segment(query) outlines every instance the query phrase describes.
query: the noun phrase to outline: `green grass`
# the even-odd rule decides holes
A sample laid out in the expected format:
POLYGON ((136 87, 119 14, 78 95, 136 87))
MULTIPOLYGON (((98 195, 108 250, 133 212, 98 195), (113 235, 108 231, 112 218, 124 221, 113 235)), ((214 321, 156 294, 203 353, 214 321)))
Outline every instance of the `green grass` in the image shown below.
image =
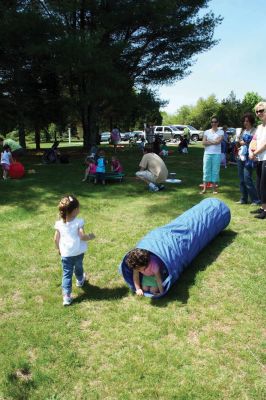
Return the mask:
MULTIPOLYGON (((135 180, 134 175, 141 156, 136 149, 125 148, 120 157, 127 174, 124 184, 114 183, 105 187, 82 183, 84 154, 81 148, 65 149, 71 156, 69 165, 41 165, 39 154, 32 151, 25 160, 26 170, 34 168, 37 174, 27 174, 23 180, 0 181, 1 205, 0 212, 1 251, 0 324, 0 399, 89 400, 174 399, 178 400, 249 399, 261 400, 266 398, 265 381, 265 222, 254 219, 249 213, 251 206, 237 206, 234 202, 240 198, 236 166, 221 170, 221 193, 217 196, 231 208, 232 220, 228 228, 201 252, 163 299, 157 301, 133 296, 116 270, 125 253, 135 246, 136 242, 150 230, 168 222, 201 200, 198 185, 202 178, 202 149, 200 144, 191 146, 189 156, 175 155, 166 160, 170 172, 175 172, 182 181, 181 185, 168 185, 165 191, 153 194, 147 192, 143 185, 135 180), (84 264, 90 282, 82 289, 74 288, 75 301, 71 307, 63 309, 61 295, 61 270, 60 261, 53 244, 53 226, 57 216, 57 202, 64 193, 74 193, 81 202, 81 216, 86 220, 86 232, 94 232, 97 238, 90 243, 84 264)), ((111 149, 106 145, 107 155, 111 157, 111 149)))

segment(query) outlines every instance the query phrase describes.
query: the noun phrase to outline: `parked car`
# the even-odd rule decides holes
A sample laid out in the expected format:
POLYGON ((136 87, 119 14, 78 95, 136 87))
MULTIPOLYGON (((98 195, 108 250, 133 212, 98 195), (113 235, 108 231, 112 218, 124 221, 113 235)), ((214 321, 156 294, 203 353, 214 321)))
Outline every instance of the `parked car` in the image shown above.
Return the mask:
POLYGON ((180 140, 182 137, 182 132, 177 128, 173 126, 155 126, 154 129, 154 133, 155 135, 159 135, 160 138, 167 141, 174 140, 180 140))
MULTIPOLYGON (((227 128, 226 132, 228 136, 232 138, 232 137, 236 136, 236 133, 240 131, 238 130, 240 129, 241 132, 242 128, 237 128, 230 127, 228 128, 227 128)), ((222 125, 221 127, 219 127, 217 128, 223 130, 223 129, 222 125)))
POLYGON ((226 132, 227 132, 228 135, 232 136, 236 135, 236 128, 231 127, 229 128, 228 128, 226 132))
POLYGON ((203 139, 203 135, 204 131, 200 130, 198 130, 192 126, 190 125, 171 125, 176 128, 183 132, 185 128, 188 128, 190 131, 190 140, 195 142, 203 139))
POLYGON ((143 137, 145 137, 145 133, 142 131, 135 130, 135 131, 130 132, 131 134, 130 139, 134 139, 134 138, 138 140, 142 138, 143 137))
POLYGON ((126 141, 129 140, 129 132, 123 132, 125 133, 120 132, 120 136, 122 141, 126 141))
POLYGON ((110 132, 102 132, 101 135, 101 142, 110 142, 111 138, 111 136, 110 132))

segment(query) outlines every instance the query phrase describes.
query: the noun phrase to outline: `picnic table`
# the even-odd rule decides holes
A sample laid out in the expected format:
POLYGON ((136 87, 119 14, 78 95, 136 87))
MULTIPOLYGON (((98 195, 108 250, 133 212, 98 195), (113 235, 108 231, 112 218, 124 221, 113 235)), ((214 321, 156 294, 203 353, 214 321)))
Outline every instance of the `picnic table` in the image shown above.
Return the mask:
MULTIPOLYGON (((122 182, 125 175, 124 173, 108 172, 107 171, 104 175, 106 181, 117 181, 121 183, 122 182)), ((90 183, 90 181, 95 179, 96 178, 96 174, 89 174, 87 179, 90 183)))

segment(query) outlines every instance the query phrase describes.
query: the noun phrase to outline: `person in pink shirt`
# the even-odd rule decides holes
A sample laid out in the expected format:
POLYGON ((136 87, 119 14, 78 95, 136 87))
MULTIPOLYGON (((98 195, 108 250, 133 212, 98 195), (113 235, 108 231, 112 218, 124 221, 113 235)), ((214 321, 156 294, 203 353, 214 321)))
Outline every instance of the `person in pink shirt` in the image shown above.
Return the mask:
POLYGON ((88 175, 92 175, 96 174, 96 164, 94 158, 91 158, 86 161, 87 167, 85 171, 85 175, 83 180, 81 181, 86 181, 88 176, 88 175))
POLYGON ((123 170, 122 166, 120 162, 117 158, 118 157, 113 156, 111 159, 111 168, 112 172, 118 173, 122 173, 123 171, 123 170))
POLYGON ((135 248, 128 253, 127 257, 126 262, 129 268, 133 270, 133 280, 135 287, 137 296, 143 296, 145 292, 149 292, 155 295, 163 294, 164 291, 162 283, 162 278, 160 269, 163 265, 161 260, 156 256, 150 252, 146 250, 135 248), (142 273, 142 280, 141 282, 140 275, 142 273))

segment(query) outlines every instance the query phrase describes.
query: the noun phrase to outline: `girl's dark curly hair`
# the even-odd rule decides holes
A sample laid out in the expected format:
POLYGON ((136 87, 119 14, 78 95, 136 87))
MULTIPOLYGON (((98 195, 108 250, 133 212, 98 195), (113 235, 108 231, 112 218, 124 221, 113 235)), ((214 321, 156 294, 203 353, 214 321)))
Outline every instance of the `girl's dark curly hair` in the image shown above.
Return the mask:
POLYGON ((65 195, 60 201, 58 206, 60 219, 61 217, 65 223, 66 221, 66 216, 72 212, 75 209, 79 207, 79 201, 72 195, 65 195))
POLYGON ((127 256, 126 261, 127 264, 130 269, 136 269, 140 268, 147 267, 150 260, 150 252, 146 250, 136 248, 130 251, 127 256))
POLYGON ((243 115, 242 120, 242 124, 243 126, 244 122, 246 118, 252 126, 255 124, 255 118, 254 114, 250 112, 247 112, 243 115))

